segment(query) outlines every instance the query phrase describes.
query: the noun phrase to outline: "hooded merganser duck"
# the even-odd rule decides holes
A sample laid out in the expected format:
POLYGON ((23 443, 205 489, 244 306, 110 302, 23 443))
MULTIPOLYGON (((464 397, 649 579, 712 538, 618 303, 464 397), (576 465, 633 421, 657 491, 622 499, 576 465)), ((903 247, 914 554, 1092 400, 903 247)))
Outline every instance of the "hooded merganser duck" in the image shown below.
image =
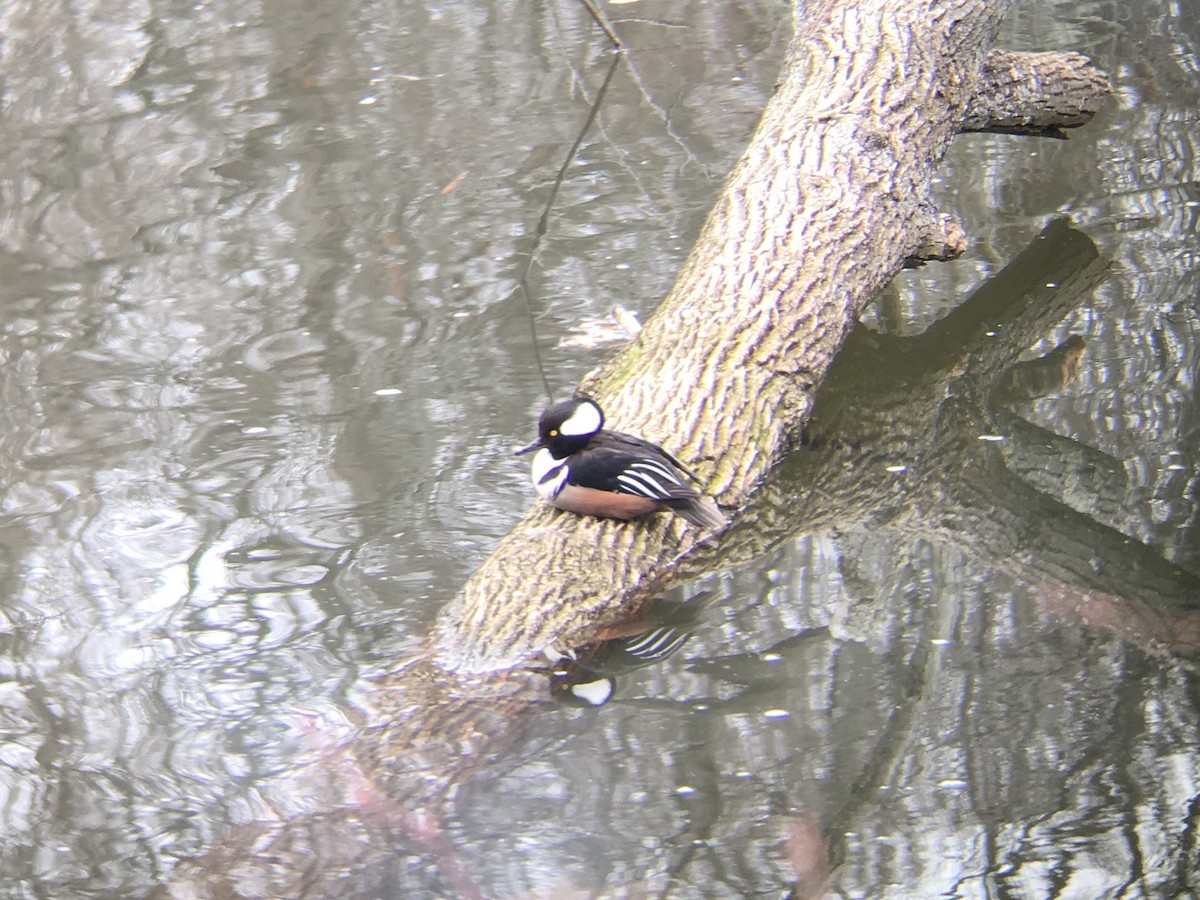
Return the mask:
POLYGON ((579 396, 550 405, 540 416, 537 441, 516 451, 517 455, 538 450, 532 462, 531 477, 538 494, 557 508, 581 514, 628 520, 667 510, 677 513, 693 525, 715 529, 727 524, 715 501, 688 483, 699 479, 663 448, 632 435, 603 429, 604 415, 598 404, 589 397, 579 396))

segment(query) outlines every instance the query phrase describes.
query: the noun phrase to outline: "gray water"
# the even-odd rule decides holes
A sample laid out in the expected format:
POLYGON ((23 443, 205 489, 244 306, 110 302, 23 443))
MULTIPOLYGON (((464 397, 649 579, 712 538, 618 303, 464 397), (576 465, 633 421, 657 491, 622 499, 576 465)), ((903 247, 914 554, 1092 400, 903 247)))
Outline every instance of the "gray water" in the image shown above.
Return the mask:
MULTIPOLYGON (((2 897, 141 897, 236 824, 265 814, 260 787, 290 767, 306 720, 338 733, 365 680, 420 641, 440 608, 535 499, 511 447, 529 440, 548 385, 560 396, 612 351, 560 345, 619 303, 645 318, 663 295, 776 79, 791 17, 783 2, 614 3, 607 10, 632 52, 619 62, 577 156, 556 181, 610 69, 610 47, 577 3, 6 2, 0 10, 0 892, 2 897)), ((877 521, 794 535, 749 565, 715 573, 671 595, 704 606, 690 641, 669 660, 619 677, 615 699, 596 711, 565 706, 540 717, 532 743, 464 790, 439 823, 463 866, 488 897, 813 897, 805 875, 851 897, 1164 897, 1200 889, 1200 728, 1194 602, 1148 610, 1049 580, 1032 545, 998 567, 968 530, 940 537, 877 521)), ((959 138, 938 177, 937 193, 972 236, 967 257, 904 274, 863 325, 883 335, 921 335, 1061 217, 1090 238, 1110 267, 1098 287, 1028 349, 1032 359, 1074 334, 1087 340, 1075 377, 1020 409, 1027 421, 1111 462, 1120 482, 1082 514, 1167 559, 1182 586, 1200 566, 1196 528, 1200 10, 1190 2, 1022 2, 1006 23, 1004 46, 1083 51, 1113 78, 1115 94, 1099 118, 1065 142, 981 135, 959 138)), ((909 486, 867 452, 861 478, 896 482, 889 499, 903 510, 909 486)), ((448 896, 435 870, 414 875, 393 896, 448 896)))

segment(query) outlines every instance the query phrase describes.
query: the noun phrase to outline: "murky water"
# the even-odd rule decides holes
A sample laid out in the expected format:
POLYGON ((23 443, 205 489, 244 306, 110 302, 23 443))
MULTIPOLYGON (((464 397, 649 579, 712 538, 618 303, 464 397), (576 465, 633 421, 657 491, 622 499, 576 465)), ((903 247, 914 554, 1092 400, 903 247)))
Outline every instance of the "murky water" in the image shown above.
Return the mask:
MULTIPOLYGON (((9 2, 0 8, 0 754, 0 896, 143 897, 239 823, 285 813, 270 787, 312 745, 342 732, 362 682, 419 641, 438 611, 533 500, 512 446, 528 440, 546 388, 563 393, 611 350, 563 348, 582 321, 621 304, 644 316, 656 306, 772 87, 790 24, 784 3, 639 2, 608 7, 631 52, 611 74, 606 42, 577 4, 9 2), (556 175, 602 89, 601 110, 559 186, 556 175)), ((854 479, 879 495, 858 517, 768 539, 754 564, 711 575, 669 598, 692 601, 690 641, 667 661, 618 675, 616 697, 597 711, 560 706, 539 716, 527 741, 440 811, 438 852, 402 833, 393 869, 347 880, 345 896, 439 897, 465 893, 461 869, 486 897, 813 896, 806 877, 846 896, 1168 896, 1200 886, 1196 855, 1200 760, 1195 618, 1197 429, 1200 9, 1165 1, 1022 3, 1007 23, 1006 46, 1083 51, 1114 78, 1115 96, 1099 119, 1064 142, 992 136, 961 137, 940 175, 939 192, 973 237, 967 258, 906 274, 865 323, 884 340, 917 339, 1030 245, 1052 218, 1065 217, 1095 244, 1106 273, 1032 336, 1029 359, 1078 334, 1087 344, 1067 375, 980 425, 1007 427, 958 481, 898 426, 871 433, 863 420, 833 445, 854 445, 854 479), (1017 471, 1037 514, 1012 518, 995 484, 1017 471)), ((824 504, 816 453, 791 460, 777 483, 781 508, 824 504)))

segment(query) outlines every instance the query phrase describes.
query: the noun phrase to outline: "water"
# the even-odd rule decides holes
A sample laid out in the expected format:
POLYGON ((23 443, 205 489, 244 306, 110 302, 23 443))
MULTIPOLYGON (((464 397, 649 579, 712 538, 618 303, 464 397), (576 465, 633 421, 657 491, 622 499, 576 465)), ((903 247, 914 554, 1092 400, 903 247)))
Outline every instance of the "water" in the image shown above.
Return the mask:
MULTIPOLYGON (((241 823, 287 811, 276 785, 316 748, 353 733, 363 682, 418 643, 442 606, 534 500, 510 448, 528 441, 546 389, 564 392, 611 351, 560 348, 581 320, 621 304, 645 317, 664 293, 775 80, 790 21, 782 3, 613 4, 609 11, 633 51, 612 76, 600 114, 558 188, 524 293, 518 287, 557 173, 609 71, 606 44, 578 5, 255 3, 10 4, 0 10, 0 216, 0 585, 0 896, 142 897, 241 823)), ((498 764, 437 812, 443 847, 399 826, 392 868, 357 872, 347 896, 444 896, 463 892, 456 864, 489 896, 780 896, 811 870, 848 896, 1164 896, 1196 886, 1197 640, 1181 592, 1196 569, 1195 424, 1200 15, 1185 5, 1144 2, 1021 4, 1007 23, 1006 46, 1085 51, 1115 80, 1115 99, 1067 143, 979 135, 958 140, 937 189, 973 238, 966 259, 905 274, 865 324, 883 335, 922 335, 1064 215, 1111 265, 1101 284, 1035 337, 1029 359, 1078 334, 1087 339, 1075 378, 1018 408, 1041 433, 1068 439, 1108 478, 1062 489, 1075 514, 1049 507, 1037 518, 1097 546, 1095 569, 1129 564, 1116 533, 1144 542, 1179 569, 1127 579, 1135 585, 1167 584, 1156 600, 1082 591, 1052 574, 1049 537, 1017 533, 1004 560, 982 523, 931 521, 918 474, 939 463, 890 433, 856 433, 855 480, 878 494, 858 521, 820 521, 822 496, 803 453, 780 474, 776 506, 809 514, 801 534, 781 515, 753 561, 703 578, 669 598, 700 606, 688 644, 668 661, 618 675, 616 697, 599 710, 547 705, 498 764)), ((992 474, 1018 465, 1001 445, 983 454, 992 474)))

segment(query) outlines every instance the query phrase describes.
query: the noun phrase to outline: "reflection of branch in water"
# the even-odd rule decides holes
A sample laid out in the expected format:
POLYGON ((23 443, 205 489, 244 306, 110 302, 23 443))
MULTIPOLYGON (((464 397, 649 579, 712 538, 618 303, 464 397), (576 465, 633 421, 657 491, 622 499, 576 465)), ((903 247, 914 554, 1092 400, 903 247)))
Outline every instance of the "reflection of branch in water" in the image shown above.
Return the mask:
POLYGON ((371 721, 343 746, 324 749, 271 784, 269 794, 280 799, 281 812, 237 827, 200 857, 180 865, 159 897, 326 897, 343 895, 347 876, 353 872, 356 896, 403 896, 405 887, 429 891, 432 884, 454 889, 441 895, 468 898, 482 896, 449 837, 440 830, 440 821, 458 788, 482 772, 495 770, 500 759, 510 757, 534 716, 551 705, 549 682, 545 674, 521 669, 484 679, 447 679, 442 671, 418 659, 399 662, 394 673, 377 681, 372 697, 371 721))
POLYGON ((1082 336, 1072 335, 1047 354, 1038 358, 1014 364, 997 383, 992 393, 992 402, 1010 405, 1058 393, 1077 377, 1086 342, 1082 336))
POLYGON ((1041 493, 1060 499, 1075 510, 1110 526, 1117 522, 1127 487, 1127 473, 1121 460, 1087 445, 1042 428, 1007 410, 997 409, 992 414, 998 433, 1006 438, 995 446, 1003 457, 1005 467, 1015 476, 1041 493))
POLYGON ((883 784, 894 784, 903 780, 893 772, 910 756, 907 750, 912 742, 913 721, 931 677, 930 667, 939 665, 931 659, 929 631, 938 620, 937 616, 923 614, 920 634, 913 644, 912 654, 903 666, 894 669, 897 689, 893 709, 857 777, 844 791, 840 792, 841 804, 830 811, 825 819, 824 830, 830 841, 830 863, 835 867, 844 860, 846 853, 845 842, 851 823, 859 818, 861 810, 878 802, 878 787, 883 784))
MULTIPOLYGON (((792 462, 804 484, 821 485, 822 503, 809 505, 807 528, 878 526, 960 549, 1054 597, 1095 597, 1099 608, 1089 621, 1144 645, 1168 639, 1175 648, 1192 647, 1200 579, 1163 559, 1159 553, 1111 527, 1124 478, 1120 462, 1063 436, 1052 435, 1022 419, 998 400, 1051 391, 1073 377, 1084 346, 1073 339, 1035 363, 1015 363, 1027 347, 1037 342, 1095 287, 1106 270, 1089 238, 1056 221, 1021 255, 940 323, 918 338, 884 337, 857 330, 835 364, 814 412, 811 449, 792 462), (1098 612, 1108 602, 1124 605, 1126 617, 1098 612)), ((1081 618, 1065 603, 1064 617, 1081 618)))
MULTIPOLYGON (((918 338, 887 338, 859 332, 850 339, 816 405, 810 450, 795 454, 751 506, 752 529, 735 529, 725 540, 751 555, 796 526, 796 509, 801 509, 802 530, 848 529, 875 534, 879 528, 962 550, 1024 581, 1041 609, 1056 619, 1100 629, 1142 646, 1193 651, 1200 647, 1200 618, 1194 605, 1200 580, 1107 525, 1124 488, 1120 461, 1026 422, 998 401, 1018 402, 1060 390, 1076 375, 1084 344, 1074 338, 1034 363, 1013 363, 1095 287, 1104 269, 1089 239, 1057 222, 1040 235, 1038 242, 928 334, 918 338), (980 442, 979 435, 1003 436, 1001 443, 980 442)), ((824 820, 834 866, 845 856, 845 831, 881 800, 876 786, 898 782, 887 774, 910 757, 915 715, 927 705, 924 695, 933 673, 927 633, 905 643, 913 655, 899 662, 898 695, 892 712, 866 760, 824 820)), ((923 624, 937 619, 927 610, 920 610, 923 624)))

